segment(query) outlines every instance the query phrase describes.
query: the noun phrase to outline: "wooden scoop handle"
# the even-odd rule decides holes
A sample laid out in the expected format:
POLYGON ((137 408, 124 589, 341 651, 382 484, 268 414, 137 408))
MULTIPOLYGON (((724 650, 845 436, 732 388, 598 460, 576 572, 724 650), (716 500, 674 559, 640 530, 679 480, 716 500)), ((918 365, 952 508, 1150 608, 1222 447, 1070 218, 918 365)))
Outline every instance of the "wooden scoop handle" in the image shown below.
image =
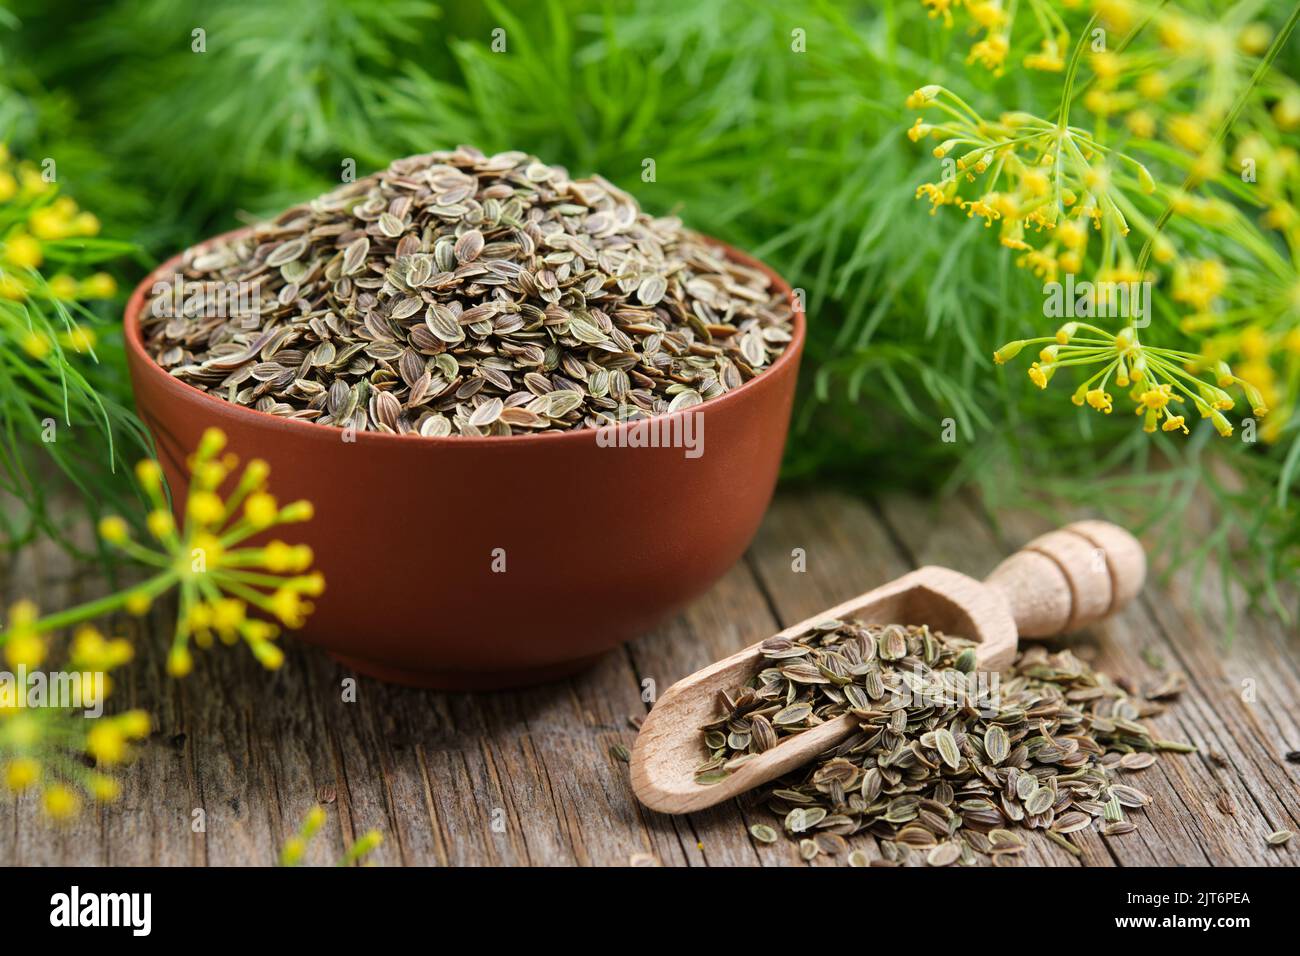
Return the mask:
POLYGON ((1145 577, 1146 561, 1141 545, 1131 533, 1107 521, 1088 520, 1076 522, 1032 540, 1018 552, 997 565, 985 582, 1000 594, 1009 606, 1021 637, 1046 637, 1074 631, 1121 609, 1140 591, 1145 577))

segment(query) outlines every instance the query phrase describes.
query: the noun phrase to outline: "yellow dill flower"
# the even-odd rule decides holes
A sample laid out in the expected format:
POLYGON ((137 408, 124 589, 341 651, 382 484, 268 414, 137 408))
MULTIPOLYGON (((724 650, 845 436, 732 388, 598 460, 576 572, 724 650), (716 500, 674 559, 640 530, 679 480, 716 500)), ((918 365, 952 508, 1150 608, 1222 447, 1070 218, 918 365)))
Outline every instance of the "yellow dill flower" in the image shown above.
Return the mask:
POLYGON ((15 757, 6 764, 4 781, 7 788, 14 792, 20 792, 29 788, 37 783, 40 778, 40 766, 35 760, 25 757, 15 757))
POLYGON ((942 186, 931 183, 925 183, 917 187, 916 198, 926 197, 932 203, 931 214, 935 214, 940 206, 954 203, 956 194, 956 181, 942 186))
POLYGON ((295 628, 301 627, 306 614, 310 613, 311 605, 303 601, 298 593, 288 587, 282 587, 271 594, 269 610, 288 627, 295 628))
POLYGON ((100 802, 107 803, 115 801, 120 794, 120 785, 114 778, 101 774, 92 774, 89 781, 89 789, 94 798, 100 802))
POLYGON ((18 268, 37 269, 44 260, 41 244, 38 240, 25 233, 20 232, 12 235, 4 241, 3 252, 4 259, 10 264, 18 268))
POLYGON ((97 720, 87 734, 86 751, 103 765, 112 765, 124 761, 127 752, 126 737, 112 720, 97 720))
POLYGON ((1300 128, 1300 94, 1290 89, 1276 102, 1273 108, 1273 118, 1279 129, 1288 132, 1300 128))
POLYGON ((1141 109, 1135 109, 1126 115, 1125 123, 1131 133, 1137 137, 1149 139, 1155 136, 1158 128, 1155 119, 1148 111, 1141 109))
POLYGON ((966 61, 968 63, 978 62, 996 75, 1001 75, 1009 48, 1008 38, 1003 33, 992 33, 985 38, 973 44, 966 61))
POLYGON ((942 88, 936 84, 931 84, 917 89, 907 97, 905 104, 908 109, 916 109, 934 101, 939 94, 942 88))
POLYGON ((70 329, 60 334, 60 340, 64 346, 76 352, 87 353, 94 349, 96 342, 96 335, 94 329, 84 325, 75 325, 70 329))
POLYGON ((149 531, 154 538, 161 541, 173 534, 175 530, 175 522, 170 512, 162 509, 154 509, 147 515, 146 524, 149 531))
POLYGON ((1195 33, 1191 25, 1185 18, 1175 15, 1167 15, 1159 19, 1157 31, 1160 42, 1173 52, 1187 52, 1193 47, 1195 40, 1195 33))
POLYGON ((47 815, 57 821, 67 820, 77 815, 80 808, 80 801, 75 793, 65 785, 56 783, 46 787, 42 797, 43 807, 47 815))
POLYGON ((34 210, 30 215, 27 222, 28 229, 37 238, 47 240, 56 240, 66 238, 72 234, 72 227, 66 214, 53 204, 34 210))
POLYGON ((1171 295, 1175 301, 1185 303, 1199 312, 1208 312, 1215 299, 1224 291, 1228 281, 1228 272, 1225 266, 1217 260, 1189 260, 1179 262, 1174 272, 1171 295))
POLYGON ((1178 145, 1191 152, 1199 153, 1209 145, 1210 139, 1209 132, 1204 121, 1200 117, 1190 114, 1172 116, 1166 123, 1166 131, 1170 138, 1178 145))
POLYGON ((200 525, 205 526, 212 526, 217 524, 225 518, 225 506, 219 495, 210 491, 195 491, 190 494, 187 503, 187 510, 190 517, 200 525))
POLYGON ((1026 68, 1047 72, 1060 72, 1064 70, 1065 62, 1060 47, 1053 39, 1043 39, 1040 51, 1026 55, 1022 62, 1026 68))
POLYGON ((24 667, 31 670, 40 666, 46 656, 46 645, 44 639, 36 632, 14 632, 5 644, 5 659, 13 668, 24 667))
POLYGON ((169 652, 167 663, 167 670, 169 675, 175 677, 186 677, 193 669, 193 660, 190 652, 186 646, 173 646, 169 652))
POLYGON ((961 204, 967 212, 968 218, 979 216, 985 219, 985 227, 991 227, 993 221, 1001 218, 1002 214, 997 207, 1000 203, 1000 197, 996 194, 989 194, 982 197, 961 204))
POLYGON ((78 297, 86 299, 110 299, 117 295, 117 286, 116 281, 109 273, 99 272, 81 281, 78 287, 78 297))
POLYGON ((50 293, 55 299, 71 301, 77 298, 79 286, 76 279, 71 275, 64 273, 59 273, 47 280, 47 285, 50 293))
POLYGON ((262 529, 270 526, 276 519, 278 512, 278 504, 275 497, 262 491, 249 496, 245 505, 245 517, 255 528, 262 529))
POLYGON ((108 516, 101 519, 99 523, 99 532, 105 541, 114 544, 120 544, 129 538, 129 529, 125 520, 117 516, 108 516))
POLYGON ((1007 15, 997 0, 967 0, 966 6, 968 12, 974 21, 982 28, 988 30, 1001 26, 1007 21, 1007 15))
POLYGON ((129 614, 139 617, 147 613, 152 604, 152 598, 148 593, 136 590, 128 593, 124 600, 124 608, 129 614))
POLYGON ((50 338, 42 332, 33 330, 24 334, 20 341, 21 346, 28 355, 38 360, 44 360, 52 352, 52 344, 50 338))
POLYGON ((953 0, 921 0, 922 4, 927 9, 929 18, 936 18, 942 16, 945 26, 951 26, 953 22, 951 10, 953 4, 953 0))
POLYGON ((1102 389, 1097 388, 1088 390, 1085 397, 1089 406, 1106 414, 1110 414, 1112 410, 1112 397, 1102 389))

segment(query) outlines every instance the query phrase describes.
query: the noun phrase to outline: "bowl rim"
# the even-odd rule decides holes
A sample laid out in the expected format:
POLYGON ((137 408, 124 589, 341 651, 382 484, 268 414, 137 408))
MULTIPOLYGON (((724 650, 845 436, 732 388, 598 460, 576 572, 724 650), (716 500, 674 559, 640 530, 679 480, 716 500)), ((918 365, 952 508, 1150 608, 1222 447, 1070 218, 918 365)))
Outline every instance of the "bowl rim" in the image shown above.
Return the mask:
MULTIPOLYGON (((339 427, 281 416, 225 401, 179 379, 162 369, 145 348, 139 316, 144 306, 146 294, 163 274, 172 273, 187 253, 251 233, 259 227, 255 224, 221 233, 176 253, 149 272, 134 288, 125 308, 123 319, 123 336, 126 349, 143 375, 151 376, 176 399, 212 404, 213 410, 245 419, 250 426, 263 425, 298 433, 305 438, 322 438, 343 433, 339 427)), ((806 316, 788 282, 766 263, 711 236, 699 234, 704 240, 718 248, 731 260, 763 272, 788 299, 792 309, 793 336, 786 348, 766 370, 737 388, 685 410, 654 417, 668 419, 740 401, 743 394, 764 387, 791 363, 797 363, 803 348, 806 332, 806 316)), ((352 442, 403 442, 413 445, 488 448, 518 447, 525 443, 583 442, 596 435, 598 428, 578 428, 499 436, 424 436, 417 433, 395 434, 362 430, 353 434, 352 442)), ((618 422, 615 434, 624 433, 638 422, 618 422)))

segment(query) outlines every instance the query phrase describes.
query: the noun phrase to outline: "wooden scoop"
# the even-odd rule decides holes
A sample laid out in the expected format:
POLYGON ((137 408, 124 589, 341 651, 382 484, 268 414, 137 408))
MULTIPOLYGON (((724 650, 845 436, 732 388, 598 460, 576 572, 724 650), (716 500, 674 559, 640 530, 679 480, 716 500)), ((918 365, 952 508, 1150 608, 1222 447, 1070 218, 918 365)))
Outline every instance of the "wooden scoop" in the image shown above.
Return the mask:
MULTIPOLYGON (((776 637, 793 638, 825 619, 856 617, 866 623, 923 625, 977 642, 977 666, 984 670, 1003 670, 1014 661, 1018 637, 1045 637, 1073 631, 1119 610, 1139 592, 1145 576, 1145 557, 1138 541, 1125 530, 1103 521, 1080 521, 1039 537, 999 564, 983 583, 958 572, 935 566, 923 567, 780 632, 776 637)), ((762 667, 759 642, 680 681, 666 691, 646 717, 631 756, 631 780, 636 797, 649 808, 666 813, 687 813, 714 805, 791 771, 845 740, 856 730, 858 720, 847 714, 787 738, 714 785, 696 784, 693 773, 706 756, 699 727, 718 717, 720 691, 734 692, 762 667)))

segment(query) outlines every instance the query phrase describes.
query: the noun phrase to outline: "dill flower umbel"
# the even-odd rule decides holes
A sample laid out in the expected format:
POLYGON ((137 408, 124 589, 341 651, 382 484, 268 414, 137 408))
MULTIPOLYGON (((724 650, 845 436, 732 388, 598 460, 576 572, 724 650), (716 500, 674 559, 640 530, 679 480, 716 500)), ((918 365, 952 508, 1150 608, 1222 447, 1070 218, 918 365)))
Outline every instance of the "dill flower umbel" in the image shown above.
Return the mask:
POLYGON ((1209 421, 1224 438, 1233 434, 1233 426, 1222 413, 1233 408, 1234 401, 1225 388, 1236 386, 1243 391, 1257 417, 1269 412, 1261 391, 1222 365, 1216 385, 1203 381, 1189 370, 1199 368, 1199 355, 1142 344, 1135 329, 1128 326, 1115 335, 1088 323, 1068 322, 1054 336, 1019 340, 1006 344, 993 354, 997 365, 1012 360, 1026 347, 1042 345, 1038 361, 1033 362, 1027 374, 1038 387, 1045 389, 1056 371, 1063 367, 1097 367, 1095 371, 1076 388, 1071 400, 1109 415, 1114 407, 1110 386, 1127 390, 1146 431, 1189 432, 1183 410, 1190 408, 1209 421))
POLYGON ((239 472, 237 457, 225 452, 225 436, 219 429, 207 430, 189 461, 190 487, 181 522, 175 521, 164 497, 162 471, 156 461, 146 459, 137 466, 137 478, 152 506, 145 522, 154 545, 134 541, 127 521, 114 515, 101 519, 98 532, 109 545, 154 570, 143 582, 87 603, 41 617, 33 602, 22 600, 10 607, 0 638, 6 665, 24 674, 41 667, 47 658, 50 634, 74 626, 65 667, 79 702, 76 706, 29 704, 28 684, 12 685, 0 677, 0 784, 14 792, 40 786, 46 813, 58 819, 76 814, 83 793, 101 801, 115 798, 118 784, 101 770, 129 760, 132 742, 149 735, 149 716, 140 711, 98 718, 78 711, 101 705, 111 686, 107 673, 132 659, 132 646, 126 639, 105 637, 90 621, 119 610, 142 616, 156 599, 174 589, 179 593, 177 621, 166 667, 173 676, 182 677, 192 669, 191 644, 205 649, 215 642, 245 644, 260 663, 273 670, 283 663, 283 653, 274 641, 281 626, 299 627, 313 608, 308 599, 323 592, 323 575, 310 571, 311 549, 277 540, 251 547, 247 539, 276 527, 311 519, 312 507, 306 500, 282 505, 266 490, 270 467, 256 459, 239 472), (233 489, 224 498, 219 492, 233 478, 233 489))
POLYGON ((0 789, 15 793, 38 790, 44 812, 57 821, 77 814, 84 796, 103 803, 117 797, 118 783, 103 771, 128 759, 132 743, 147 736, 151 728, 147 713, 135 710, 112 716, 97 716, 111 688, 108 672, 127 663, 132 657, 131 643, 121 638, 108 638, 89 625, 80 626, 74 636, 66 659, 56 671, 38 670, 47 662, 46 644, 38 628, 38 611, 30 601, 18 601, 9 608, 4 644, 6 664, 14 670, 0 675, 0 789))
POLYGON ((277 539, 254 548, 246 540, 280 525, 310 520, 312 505, 305 500, 282 505, 266 490, 269 466, 254 459, 238 475, 230 494, 223 498, 218 491, 237 472, 238 458, 224 451, 226 438, 219 429, 208 429, 189 463, 192 478, 181 524, 177 524, 163 497, 162 471, 154 460, 143 461, 136 470, 139 481, 153 507, 146 521, 154 546, 132 540, 126 521, 111 516, 100 521, 100 534, 108 543, 139 562, 158 569, 154 576, 124 593, 122 603, 129 612, 142 614, 159 595, 176 587, 179 592, 179 610, 167 667, 172 676, 185 676, 193 666, 191 644, 208 649, 216 639, 226 644, 244 643, 264 667, 279 668, 284 655, 274 640, 281 626, 299 628, 313 608, 308 598, 322 594, 325 582, 320 572, 309 572, 313 554, 307 545, 291 545, 277 539))
MULTIPOLYGON (((1114 409, 1109 387, 1129 388, 1146 431, 1185 431, 1192 411, 1209 420, 1221 434, 1231 435, 1229 388, 1244 391, 1253 415, 1278 410, 1244 436, 1275 442, 1287 431, 1300 402, 1300 154, 1287 136, 1300 122, 1281 104, 1300 103, 1300 84, 1272 67, 1297 20, 1294 13, 1277 31, 1235 7, 1218 21, 1200 11, 1136 0, 1096 0, 1063 7, 1093 13, 1064 66, 1059 107, 1050 119, 1020 110, 984 116, 948 86, 926 85, 909 96, 906 106, 924 112, 906 132, 914 142, 930 141, 942 175, 916 188, 917 198, 963 211, 1011 250, 1016 264, 1047 284, 1083 275, 1097 284, 1160 287, 1147 299, 1157 315, 1120 315, 1128 326, 1115 333, 1084 326, 1066 342, 1036 338, 1008 344, 994 354, 1000 362, 1028 343, 1047 343, 1028 375, 1043 388, 1061 366, 1096 365, 1100 370, 1079 388, 1074 401, 1108 414, 1114 409), (1082 109, 1094 115, 1088 127, 1069 122, 1082 109), (1138 328, 1153 341, 1164 339, 1164 348, 1139 341, 1138 328)), ((1070 31, 1042 20, 1042 67, 1058 65, 1053 37, 1070 31)))

